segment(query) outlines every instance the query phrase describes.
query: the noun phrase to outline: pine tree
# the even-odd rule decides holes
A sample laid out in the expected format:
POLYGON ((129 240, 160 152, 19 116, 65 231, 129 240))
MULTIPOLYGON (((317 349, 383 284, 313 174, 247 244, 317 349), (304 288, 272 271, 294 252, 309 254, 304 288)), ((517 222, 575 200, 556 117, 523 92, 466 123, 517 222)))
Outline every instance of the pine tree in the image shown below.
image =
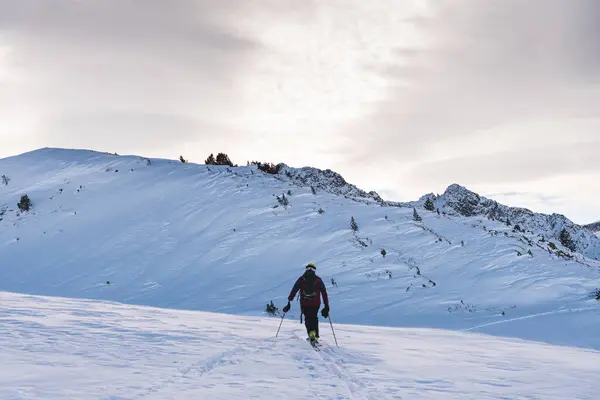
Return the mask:
POLYGON ((563 246, 567 248, 571 251, 575 251, 576 250, 576 246, 572 239, 570 234, 569 233, 566 229, 567 228, 563 228, 560 233, 559 238, 559 240, 563 246))
POLYGON ((435 206, 432 200, 428 197, 424 204, 424 208, 429 211, 433 211, 435 210, 435 206))
POLYGON ((205 164, 208 165, 215 165, 216 163, 216 161, 214 155, 211 153, 207 159, 205 160, 205 164))
POLYGON ((355 217, 351 217, 351 221, 350 223, 351 229, 355 232, 356 232, 360 229, 359 228, 354 218, 355 217))
POLYGON ((19 209, 19 210, 23 212, 28 211, 31 209, 32 203, 28 195, 25 195, 21 197, 20 201, 17 205, 19 209))
POLYGON ((270 315, 274 315, 279 314, 279 310, 273 303, 273 301, 272 301, 266 305, 265 312, 270 315))
POLYGON ((413 220, 418 222, 422 221, 422 219, 418 213, 417 212, 415 208, 413 206, 413 220))
POLYGON ((216 164, 219 165, 227 165, 233 167, 233 163, 232 162, 229 158, 227 154, 223 153, 218 153, 216 159, 216 164))

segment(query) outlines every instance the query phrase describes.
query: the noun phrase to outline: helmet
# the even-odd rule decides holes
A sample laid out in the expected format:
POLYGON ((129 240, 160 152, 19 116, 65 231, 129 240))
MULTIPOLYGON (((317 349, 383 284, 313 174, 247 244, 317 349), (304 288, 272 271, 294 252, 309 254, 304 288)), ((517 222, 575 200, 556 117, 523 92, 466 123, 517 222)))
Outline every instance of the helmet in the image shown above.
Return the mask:
POLYGON ((313 272, 316 271, 316 267, 315 264, 312 263, 308 263, 305 268, 307 270, 312 270, 313 272))

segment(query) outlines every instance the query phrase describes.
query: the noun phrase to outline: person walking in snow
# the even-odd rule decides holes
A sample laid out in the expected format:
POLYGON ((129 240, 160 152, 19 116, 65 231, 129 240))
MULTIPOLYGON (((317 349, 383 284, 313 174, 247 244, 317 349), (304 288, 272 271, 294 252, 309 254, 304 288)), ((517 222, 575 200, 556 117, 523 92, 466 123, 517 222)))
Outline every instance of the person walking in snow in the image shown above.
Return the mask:
POLYGON ((311 343, 317 342, 319 335, 319 329, 318 312, 321 305, 321 295, 325 305, 321 313, 324 318, 329 317, 329 304, 328 297, 325 285, 321 278, 316 275, 316 266, 312 263, 308 263, 305 268, 305 273, 297 279, 288 297, 288 304, 282 309, 285 314, 291 309, 291 302, 300 290, 300 305, 302 314, 305 316, 305 326, 311 343))

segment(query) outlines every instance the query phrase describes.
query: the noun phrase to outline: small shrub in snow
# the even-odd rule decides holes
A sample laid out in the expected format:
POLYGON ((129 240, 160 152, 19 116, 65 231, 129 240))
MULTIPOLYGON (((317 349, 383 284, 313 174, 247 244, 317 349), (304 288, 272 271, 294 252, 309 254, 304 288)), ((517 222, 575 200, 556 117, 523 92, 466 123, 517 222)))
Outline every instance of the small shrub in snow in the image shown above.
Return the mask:
POLYGON ((351 226, 352 231, 356 232, 360 229, 359 228, 354 218, 355 217, 351 217, 350 228, 351 226))
POLYGON ((185 159, 184 158, 181 154, 179 159, 181 163, 187 163, 187 160, 185 159))
POLYGON ((321 208, 319 208, 318 212, 319 214, 323 214, 324 212, 325 211, 321 208))
POLYGON ((435 210, 435 206, 431 198, 427 198, 427 199, 424 204, 424 208, 429 211, 433 211, 435 210))
POLYGON ((549 242, 548 245, 552 250, 557 250, 557 249, 556 245, 552 242, 549 242))
POLYGON ((272 301, 266 305, 265 312, 269 315, 274 315, 272 316, 279 314, 279 309, 274 305, 272 301))
POLYGON ((520 226, 521 225, 516 224, 513 229, 513 232, 522 232, 522 230, 520 226))
POLYGON ((571 251, 575 251, 576 250, 576 246, 571 237, 571 236, 568 231, 564 228, 563 228, 560 233, 559 238, 560 241, 563 246, 567 248, 571 251))
POLYGON ((1 180, 2 178, 2 184, 6 186, 9 184, 10 178, 9 179, 6 175, 2 175, 1 180))
MULTIPOLYGON (((365 241, 358 237, 356 237, 356 240, 358 244, 364 248, 368 247, 368 245, 365 241)), ((373 260, 370 261, 373 262, 373 260)))
POLYGON ((317 193, 316 188, 313 186, 311 186, 311 191, 313 195, 316 195, 317 193))
POLYGON ((32 206, 32 203, 30 199, 27 194, 26 194, 22 196, 18 204, 17 205, 20 211, 22 212, 26 212, 30 210, 32 206))
POLYGON ((439 217, 440 213, 439 207, 436 211, 439 217))
POLYGON ((289 199, 284 195, 286 194, 282 194, 282 197, 277 196, 277 200, 280 205, 284 206, 284 208, 287 208, 289 205, 289 199))
POLYGON ((507 216, 506 224, 507 226, 511 226, 512 225, 510 220, 507 216))
POLYGON ((566 260, 570 260, 573 259, 573 256, 562 251, 563 250, 558 250, 556 253, 557 256, 566 260))
POLYGON ((418 213, 417 212, 415 208, 413 206, 413 220, 418 222, 422 221, 422 219, 418 213))
POLYGON ((597 289, 593 292, 593 296, 596 300, 600 301, 600 289, 597 289))
POLYGON ((288 196, 292 196, 292 194, 291 190, 288 190, 287 192, 288 196))
POLYGON ((258 166, 257 167, 257 168, 262 171, 268 174, 272 174, 274 175, 279 173, 280 171, 280 166, 269 162, 263 163, 255 161, 254 161, 250 163, 258 166))
POLYGON ((381 249, 381 253, 384 258, 386 257, 387 253, 388 252, 384 249, 381 249))

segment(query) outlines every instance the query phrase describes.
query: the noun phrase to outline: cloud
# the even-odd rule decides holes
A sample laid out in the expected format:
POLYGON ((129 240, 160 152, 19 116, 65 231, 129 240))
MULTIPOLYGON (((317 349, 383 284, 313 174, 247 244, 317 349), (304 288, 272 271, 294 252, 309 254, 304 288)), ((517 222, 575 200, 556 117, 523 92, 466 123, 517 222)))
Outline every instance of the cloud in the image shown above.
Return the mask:
MULTIPOLYGON (((363 118, 348 124, 343 149, 359 160, 377 152, 378 158, 428 162, 454 152, 458 142, 471 153, 489 153, 496 143, 506 140, 527 146, 545 146, 539 140, 541 133, 519 131, 519 125, 547 119, 600 118, 600 113, 596 105, 600 99, 600 27, 597 23, 600 12, 600 4, 594 0, 573 2, 537 0, 527 2, 509 0, 478 2, 466 6, 462 1, 431 2, 432 11, 424 18, 414 21, 415 29, 421 34, 421 44, 398 48, 393 62, 365 67, 368 73, 376 72, 389 83, 386 98, 371 105, 371 112, 363 118), (492 128, 498 136, 493 140, 480 140, 492 128), (361 140, 361 146, 354 146, 357 140, 361 140)), ((581 132, 569 132, 570 140, 578 137, 581 132)), ((587 139, 589 133, 583 132, 581 139, 587 139)), ((551 138, 560 141, 562 136, 551 138)))
POLYGON ((567 175, 579 172, 600 172, 600 158, 597 150, 600 144, 600 137, 596 141, 565 146, 544 147, 543 151, 515 150, 453 158, 449 158, 445 160, 422 163, 406 173, 406 179, 435 183, 459 181, 468 184, 480 184, 488 182, 501 183, 528 181, 559 175, 567 175))
POLYGON ((39 126, 20 132, 13 124, 2 129, 5 136, 33 135, 32 142, 40 143, 74 141, 84 147, 99 145, 113 147, 128 145, 137 140, 159 147, 170 141, 201 135, 208 119, 212 135, 231 135, 232 131, 227 128, 228 109, 236 106, 236 84, 244 69, 261 51, 261 44, 237 29, 231 15, 238 7, 231 1, 210 2, 183 0, 167 5, 161 1, 104 0, 100 1, 0 1, 0 46, 6 49, 0 56, 0 104, 11 104, 13 109, 0 111, 0 117, 20 116, 39 122, 39 126))
POLYGON ((522 192, 513 191, 511 192, 485 193, 483 195, 484 197, 491 198, 528 198, 533 199, 540 202, 551 203, 558 203, 564 200, 561 196, 549 196, 542 193, 538 193, 522 192))
POLYGON ((219 127, 215 127, 210 123, 192 119, 188 117, 167 114, 147 113, 95 113, 75 115, 65 115, 49 120, 44 133, 47 141, 53 143, 56 147, 79 148, 89 147, 103 149, 111 149, 117 142, 119 147, 128 151, 151 151, 160 143, 166 145, 175 143, 183 150, 184 144, 200 137, 210 138, 219 127))
MULTIPOLYGON (((573 201, 573 210, 582 202, 564 183, 578 174, 592 183, 600 178, 594 155, 600 153, 600 24, 600 4, 595 0, 515 0, 463 2, 456 0, 374 0, 290 0, 286 1, 188 0, 169 2, 158 0, 0 0, 0 157, 44 146, 79 147, 173 158, 182 153, 191 161, 203 161, 209 152, 225 151, 237 162, 259 159, 331 168, 367 190, 377 189, 399 200, 410 200, 455 182, 486 191, 525 191, 537 184, 535 192, 562 196, 573 201), (561 182, 560 193, 554 191, 555 182, 561 182)), ((597 192, 587 191, 587 203, 597 192)))

